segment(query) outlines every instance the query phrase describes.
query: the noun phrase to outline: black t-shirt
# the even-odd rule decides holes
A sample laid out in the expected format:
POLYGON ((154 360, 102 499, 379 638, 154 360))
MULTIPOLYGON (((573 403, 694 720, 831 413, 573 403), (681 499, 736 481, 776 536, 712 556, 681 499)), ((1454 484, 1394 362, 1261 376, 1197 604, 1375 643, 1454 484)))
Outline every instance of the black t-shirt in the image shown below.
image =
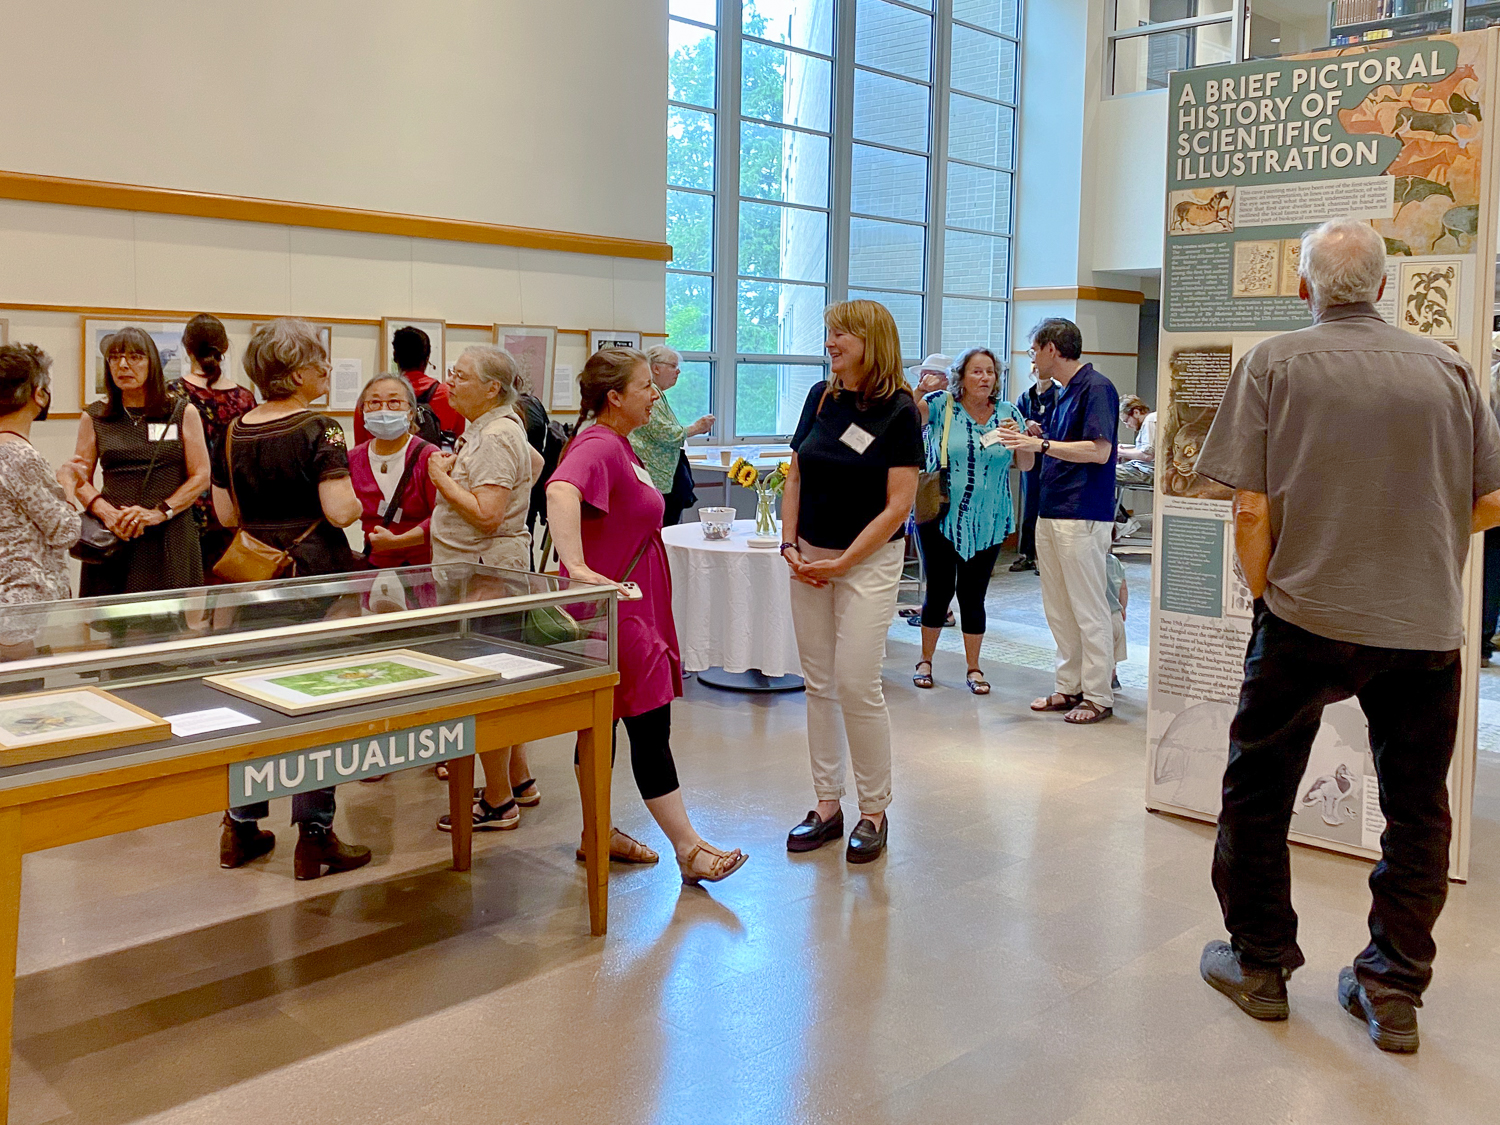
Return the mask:
MULTIPOLYGON (((901 392, 860 411, 858 393, 842 390, 825 393, 826 382, 811 387, 790 446, 798 457, 800 488, 797 530, 801 538, 811 545, 833 550, 845 550, 886 507, 888 469, 899 467, 919 468, 926 462, 919 415, 911 393, 901 392), (860 431, 872 438, 861 453, 855 446, 865 444, 860 431)), ((891 539, 900 539, 905 532, 899 528, 891 539)))

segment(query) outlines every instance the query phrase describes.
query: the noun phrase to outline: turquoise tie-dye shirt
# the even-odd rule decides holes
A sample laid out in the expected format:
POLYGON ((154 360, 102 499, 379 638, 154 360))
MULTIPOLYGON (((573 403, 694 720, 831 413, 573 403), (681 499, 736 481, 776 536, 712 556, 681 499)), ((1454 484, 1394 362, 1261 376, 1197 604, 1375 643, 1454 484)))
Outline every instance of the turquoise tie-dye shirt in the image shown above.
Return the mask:
POLYGON ((1009 417, 1022 429, 1026 421, 1014 404, 1000 399, 990 420, 980 425, 947 391, 935 391, 924 397, 929 407, 929 422, 925 432, 928 471, 937 471, 946 409, 951 401, 953 414, 948 437, 949 510, 940 523, 941 532, 953 545, 960 558, 967 559, 1002 540, 1015 528, 1009 475, 1014 454, 1000 442, 982 448, 981 438, 1009 417))

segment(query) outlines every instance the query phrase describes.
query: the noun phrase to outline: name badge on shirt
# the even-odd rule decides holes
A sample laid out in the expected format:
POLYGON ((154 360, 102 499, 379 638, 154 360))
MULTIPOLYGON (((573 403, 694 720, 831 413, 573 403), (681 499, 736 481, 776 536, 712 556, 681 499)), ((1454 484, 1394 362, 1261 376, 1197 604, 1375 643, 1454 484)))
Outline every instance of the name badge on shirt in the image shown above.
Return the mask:
POLYGON ((649 473, 641 466, 637 464, 631 464, 637 478, 644 484, 654 488, 654 483, 649 473))
POLYGON ((874 442, 874 436, 856 424, 851 423, 839 440, 847 446, 862 454, 874 442))
POLYGON ((981 435, 979 441, 982 448, 988 448, 1001 442, 1002 430, 998 426, 997 428, 985 433, 981 435))
POLYGON ((148 423, 148 440, 153 442, 160 441, 171 441, 178 440, 179 436, 178 424, 173 423, 148 423))

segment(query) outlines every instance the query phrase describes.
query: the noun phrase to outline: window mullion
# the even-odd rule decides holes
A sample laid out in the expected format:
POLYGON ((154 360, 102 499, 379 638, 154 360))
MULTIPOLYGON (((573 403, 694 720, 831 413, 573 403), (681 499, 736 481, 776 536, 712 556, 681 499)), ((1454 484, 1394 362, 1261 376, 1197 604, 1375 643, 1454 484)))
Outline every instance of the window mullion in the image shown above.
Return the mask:
POLYGON ((734 393, 738 311, 738 247, 740 159, 742 31, 742 0, 720 0, 720 22, 718 64, 718 127, 716 131, 716 226, 712 348, 715 359, 711 397, 719 440, 732 439, 735 432, 734 393))
POLYGON ((927 250, 926 262, 925 347, 913 357, 919 360, 929 350, 940 350, 942 345, 942 301, 945 247, 947 160, 952 51, 952 0, 937 0, 934 13, 933 58, 933 97, 929 167, 927 250))
POLYGON ((838 0, 835 11, 834 94, 831 202, 829 261, 829 301, 847 300, 850 249, 849 220, 852 204, 852 173, 854 78, 854 60, 856 40, 856 0, 838 0))

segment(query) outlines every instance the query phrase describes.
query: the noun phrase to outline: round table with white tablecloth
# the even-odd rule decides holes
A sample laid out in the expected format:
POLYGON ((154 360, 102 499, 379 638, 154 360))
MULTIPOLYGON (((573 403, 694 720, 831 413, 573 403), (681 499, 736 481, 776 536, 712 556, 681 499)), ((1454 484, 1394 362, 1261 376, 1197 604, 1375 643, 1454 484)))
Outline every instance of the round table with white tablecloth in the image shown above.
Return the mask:
POLYGON ((684 669, 700 672, 701 683, 744 690, 794 690, 801 687, 800 664, 791 615, 788 566, 774 549, 752 548, 747 543, 754 531, 754 520, 736 520, 728 540, 706 541, 700 523, 683 523, 663 530, 673 585, 673 611, 684 669))

